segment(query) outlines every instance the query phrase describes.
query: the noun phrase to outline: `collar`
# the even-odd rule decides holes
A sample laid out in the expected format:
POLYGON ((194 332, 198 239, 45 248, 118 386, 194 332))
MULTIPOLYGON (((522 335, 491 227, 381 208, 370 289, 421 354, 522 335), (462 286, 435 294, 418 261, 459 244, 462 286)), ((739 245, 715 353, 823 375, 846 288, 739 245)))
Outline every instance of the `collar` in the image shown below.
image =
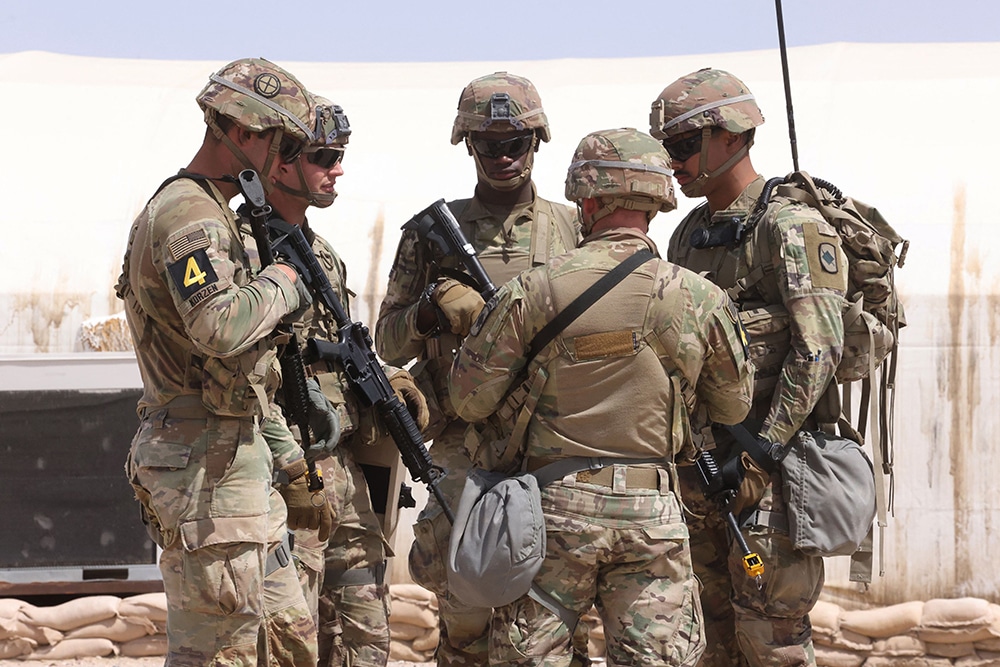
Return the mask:
POLYGON ((735 216, 741 216, 746 217, 755 205, 763 189, 765 181, 764 177, 759 174, 757 176, 725 210, 718 211, 711 216, 711 225, 720 220, 730 220, 735 216))
POLYGON ((581 241, 580 246, 591 244, 608 244, 615 243, 632 246, 636 246, 639 249, 646 247, 659 257, 659 253, 655 243, 651 238, 644 233, 635 228, 617 228, 606 229, 588 236, 581 241))
POLYGON ((467 208, 463 213, 463 219, 473 222, 485 219, 497 219, 502 215, 508 220, 519 221, 523 219, 530 220, 534 219, 534 212, 538 197, 535 185, 532 181, 531 186, 531 200, 524 204, 519 204, 509 208, 492 205, 488 205, 476 196, 471 199, 467 208))

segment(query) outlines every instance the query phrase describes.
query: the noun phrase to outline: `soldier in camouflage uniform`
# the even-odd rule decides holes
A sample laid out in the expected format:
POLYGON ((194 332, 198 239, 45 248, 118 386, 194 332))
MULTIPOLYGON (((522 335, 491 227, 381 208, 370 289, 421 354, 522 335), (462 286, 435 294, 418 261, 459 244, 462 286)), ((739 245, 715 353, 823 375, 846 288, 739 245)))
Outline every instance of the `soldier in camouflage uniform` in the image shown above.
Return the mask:
MULTIPOLYGON (((766 449, 774 443, 786 446, 799 429, 814 429, 837 418, 836 392, 829 392, 843 349, 842 308, 848 269, 838 234, 815 209, 794 202, 747 230, 741 242, 695 249, 692 235, 726 237, 727 226, 745 224, 762 193, 764 179, 755 172, 749 156, 755 129, 764 120, 752 94, 739 79, 722 70, 704 69, 682 77, 664 89, 652 105, 651 134, 661 140, 671 157, 675 177, 687 197, 705 197, 707 201, 693 210, 674 231, 668 249, 668 259, 706 276, 733 295, 751 339, 750 354, 757 369, 753 405, 745 427, 766 449)), ((690 522, 695 570, 702 582, 709 649, 703 665, 791 665, 815 665, 808 613, 819 597, 824 579, 823 560, 794 551, 789 540, 780 472, 766 473, 729 435, 715 431, 716 458, 720 463, 730 459, 743 477, 736 506, 748 546, 762 557, 766 571, 760 583, 743 574, 739 554, 714 503, 705 500, 693 470, 681 471, 682 495, 695 516, 690 522)), ((711 444, 713 430, 705 431, 711 444)))
MULTIPOLYGON (((475 163, 478 176, 474 197, 448 204, 495 285, 574 247, 579 237, 577 218, 571 208, 539 198, 531 178, 532 163, 540 141, 550 141, 549 125, 534 85, 528 80, 502 71, 474 80, 462 90, 451 138, 453 144, 464 142, 475 163)), ((475 291, 446 274, 459 264, 420 242, 413 231, 403 232, 377 322, 375 343, 380 357, 399 366, 418 359, 411 370, 428 399, 432 420, 425 437, 433 439, 432 456, 449 471, 440 488, 453 505, 458 500, 471 459, 482 442, 478 433, 454 413, 447 391, 447 376, 454 354, 484 302, 475 291)), ((487 631, 492 610, 471 608, 448 594, 445 567, 451 526, 432 497, 414 528, 415 537, 408 561, 413 579, 438 596, 441 634, 437 655, 438 665, 487 665, 487 631)))
MULTIPOLYGON (((646 234, 655 213, 676 208, 667 155, 655 139, 632 128, 593 132, 580 142, 568 171, 565 196, 582 207, 584 237, 580 247, 506 283, 483 312, 464 343, 451 372, 451 398, 460 417, 481 420, 502 405, 508 392, 526 378, 539 397, 528 422, 524 469, 532 472, 556 461, 580 463, 578 470, 541 488, 547 538, 545 559, 534 583, 572 613, 582 615, 595 603, 604 624, 609 665, 694 665, 704 649, 701 612, 677 487, 675 462, 690 463, 694 454, 686 412, 699 406, 719 422, 738 423, 749 409, 753 370, 745 354, 733 306, 723 291, 691 272, 655 257, 656 247, 646 234), (648 248, 650 257, 568 325, 529 361, 528 354, 536 335, 583 292, 627 258, 648 248)), ((493 665, 567 665, 570 658, 570 631, 557 615, 530 595, 495 611, 489 659, 493 665)))
POLYGON ((303 453, 268 399, 280 382, 270 333, 283 318, 294 317, 311 302, 293 268, 278 263, 252 276, 235 215, 227 204, 238 192, 234 174, 251 167, 267 179, 282 162, 292 161, 311 136, 311 101, 299 82, 286 71, 263 59, 242 59, 218 70, 197 98, 208 125, 203 144, 187 168, 163 184, 134 222, 116 292, 123 298, 145 390, 138 406, 140 424, 125 467, 152 537, 163 548, 160 564, 168 605, 168 666, 282 664, 316 664, 316 631, 283 540, 288 527, 330 527, 331 506, 307 488, 303 453), (272 487, 272 470, 284 480, 276 492, 272 487))
MULTIPOLYGON (((319 664, 323 667, 357 666, 384 667, 389 656, 388 593, 385 578, 387 548, 378 517, 374 511, 365 476, 355 459, 354 448, 369 446, 376 435, 372 410, 361 407, 340 367, 320 360, 309 367, 314 392, 320 390, 337 414, 336 426, 325 441, 317 442, 307 455, 322 469, 327 496, 335 511, 335 522, 329 539, 322 539, 316 530, 295 530, 293 553, 299 566, 304 593, 319 627, 319 664)), ((330 244, 311 228, 305 214, 309 206, 325 208, 334 203, 336 179, 344 174, 342 161, 351 131, 344 109, 316 95, 317 138, 294 163, 282 164, 273 178, 274 188, 268 199, 278 217, 301 227, 341 304, 349 315, 349 292, 346 285, 346 266, 330 244)), ((332 314, 313 305, 294 326, 300 342, 313 337, 337 343, 337 326, 332 314)), ((427 424, 426 403, 406 370, 385 368, 390 384, 401 400, 412 410, 419 427, 427 424)))

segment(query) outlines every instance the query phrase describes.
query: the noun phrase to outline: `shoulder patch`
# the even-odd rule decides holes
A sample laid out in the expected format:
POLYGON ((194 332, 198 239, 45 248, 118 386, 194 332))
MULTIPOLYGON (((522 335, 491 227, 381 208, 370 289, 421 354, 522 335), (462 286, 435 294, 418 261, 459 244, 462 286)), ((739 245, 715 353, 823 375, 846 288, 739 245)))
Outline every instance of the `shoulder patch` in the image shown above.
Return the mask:
POLYGON ((847 267, 838 243, 839 239, 835 231, 828 231, 817 224, 805 223, 803 226, 804 248, 812 283, 814 287, 835 289, 845 291, 847 287, 847 267))
POLYGON ((182 299, 192 307, 196 305, 212 294, 219 291, 218 278, 204 248, 201 248, 180 259, 167 267, 170 276, 182 299))
POLYGON ((181 233, 167 239, 167 246, 175 262, 197 250, 208 247, 210 243, 205 230, 200 228, 190 231, 181 233))
POLYGON ((470 329, 469 336, 477 336, 481 330, 489 316, 498 304, 498 297, 499 293, 497 293, 485 304, 470 329))

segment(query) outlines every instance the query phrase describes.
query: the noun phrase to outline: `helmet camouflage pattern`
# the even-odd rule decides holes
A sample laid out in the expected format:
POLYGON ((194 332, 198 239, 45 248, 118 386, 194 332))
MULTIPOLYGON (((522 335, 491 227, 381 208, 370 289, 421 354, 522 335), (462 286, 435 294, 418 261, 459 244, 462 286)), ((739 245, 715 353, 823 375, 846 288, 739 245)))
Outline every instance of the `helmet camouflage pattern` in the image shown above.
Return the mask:
POLYGON ((653 103, 650 116, 650 134, 660 140, 707 127, 720 127, 732 132, 740 134, 762 124, 764 119, 753 95, 744 83, 731 74, 722 70, 706 68, 682 77, 665 88, 653 103))
POLYGON ((662 145, 651 136, 632 128, 621 128, 589 133, 577 147, 567 174, 565 189, 565 198, 578 203, 587 198, 606 198, 605 213, 595 217, 591 224, 616 208, 648 211, 649 220, 659 211, 667 212, 677 207, 673 189, 669 157, 662 145))
POLYGON ((548 142, 551 137, 548 122, 542 107, 540 97, 534 85, 527 79, 504 72, 498 72, 473 80, 463 89, 458 104, 458 109, 452 132, 451 143, 456 146, 469 132, 533 129, 542 141, 548 142))
POLYGON ((244 129, 256 133, 261 133, 276 128, 304 143, 311 142, 314 137, 314 111, 312 98, 301 83, 286 70, 264 59, 254 58, 245 58, 230 63, 211 76, 209 82, 197 97, 198 103, 205 113, 206 122, 213 123, 216 115, 225 116, 244 129))

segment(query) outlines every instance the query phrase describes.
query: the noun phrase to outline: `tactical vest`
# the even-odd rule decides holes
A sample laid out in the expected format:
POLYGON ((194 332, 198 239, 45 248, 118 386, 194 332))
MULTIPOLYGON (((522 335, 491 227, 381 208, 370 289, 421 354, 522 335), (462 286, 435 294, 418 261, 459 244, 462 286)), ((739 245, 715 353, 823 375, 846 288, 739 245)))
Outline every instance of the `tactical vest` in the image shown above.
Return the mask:
MULTIPOLYGON (((534 202, 535 219, 529 224, 513 224, 501 229, 498 237, 490 227, 469 219, 467 215, 471 198, 448 203, 466 238, 476 250, 478 258, 493 283, 498 287, 529 268, 545 264, 550 259, 574 248, 579 240, 576 217, 567 207, 557 207, 548 201, 536 196, 534 202)), ((435 419, 435 405, 431 404, 432 418, 431 434, 436 421, 442 430, 446 422, 457 418, 448 391, 448 375, 455 355, 462 341, 460 337, 449 332, 443 332, 427 339, 424 353, 411 371, 421 385, 421 389, 431 389, 422 382, 424 374, 429 378, 439 415, 443 415, 443 419, 435 419)), ((457 259, 435 255, 432 262, 427 263, 423 284, 429 284, 444 276, 442 270, 460 270, 457 259)))

